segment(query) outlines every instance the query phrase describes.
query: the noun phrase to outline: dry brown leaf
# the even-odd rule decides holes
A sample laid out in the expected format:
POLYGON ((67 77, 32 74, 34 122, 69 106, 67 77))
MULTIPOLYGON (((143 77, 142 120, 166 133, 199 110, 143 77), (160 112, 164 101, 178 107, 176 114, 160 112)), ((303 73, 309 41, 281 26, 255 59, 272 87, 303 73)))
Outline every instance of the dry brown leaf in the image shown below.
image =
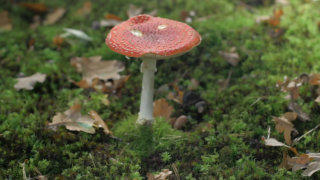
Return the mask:
POLYGON ((167 99, 162 98, 157 100, 153 103, 154 109, 154 114, 153 112, 154 117, 162 117, 166 119, 166 120, 170 120, 170 117, 174 109, 166 100, 167 99))
POLYGON ((128 9, 127 12, 127 16, 130 18, 138 15, 142 13, 143 9, 142 7, 138 7, 132 4, 130 4, 128 9))
POLYGON ((156 174, 154 175, 150 173, 147 174, 148 180, 167 180, 172 173, 173 172, 168 169, 164 169, 158 174, 156 174))
POLYGON ((122 21, 122 19, 116 15, 112 14, 107 14, 104 16, 106 20, 111 20, 122 21))
POLYGON ((173 125, 174 128, 177 129, 181 129, 184 125, 185 127, 185 125, 188 121, 188 117, 184 115, 182 115, 176 119, 173 125))
POLYGON ((87 133, 94 134, 95 133, 95 129, 93 127, 94 121, 91 117, 87 115, 83 116, 81 113, 81 106, 80 104, 76 104, 73 106, 68 110, 62 113, 56 113, 58 114, 53 117, 52 123, 49 123, 48 126, 54 130, 59 126, 64 125, 68 130, 75 131, 82 131, 87 133))
POLYGON ((301 121, 310 121, 310 118, 308 114, 304 112, 303 111, 301 107, 300 107, 298 103, 291 101, 289 104, 288 108, 292 111, 296 113, 297 113, 298 116, 301 121))
POLYGON ((64 38, 63 38, 60 36, 55 36, 53 39, 53 44, 57 46, 58 48, 62 48, 61 47, 64 42, 64 38))
POLYGON ((293 112, 288 112, 283 115, 284 116, 278 117, 274 117, 273 120, 275 121, 276 125, 276 130, 280 133, 284 133, 284 138, 286 143, 290 145, 291 145, 292 142, 291 137, 291 132, 295 130, 294 127, 294 125, 290 122, 293 121, 297 118, 297 114, 293 112))
POLYGON ((54 11, 47 15, 44 21, 44 25, 50 25, 55 23, 60 20, 65 13, 67 11, 63 8, 58 8, 54 10, 54 11))
POLYGON ((183 104, 183 100, 184 92, 180 90, 177 84, 175 83, 177 82, 174 82, 170 85, 172 85, 175 91, 175 93, 171 92, 168 93, 167 98, 170 100, 172 100, 180 104, 183 104))
POLYGON ((46 5, 42 3, 20 3, 20 5, 36 13, 44 13, 48 11, 48 9, 46 5))
POLYGON ((90 1, 86 1, 81 8, 77 10, 76 15, 79 16, 85 16, 91 13, 92 7, 92 3, 90 1))
POLYGON ((320 96, 318 96, 315 100, 315 102, 320 103, 320 96))
POLYGON ((302 176, 309 176, 309 177, 316 172, 320 170, 320 161, 316 161, 309 163, 306 170, 302 173, 302 176))
POLYGON ((269 20, 268 22, 271 27, 278 27, 280 25, 281 19, 281 18, 284 13, 282 9, 277 9, 279 10, 274 10, 273 15, 269 20))
POLYGON ((89 112, 90 115, 93 120, 94 118, 94 124, 98 126, 96 127, 102 128, 104 129, 104 133, 108 135, 112 135, 112 133, 109 129, 107 125, 101 118, 97 113, 97 112, 92 110, 92 111, 89 112))
POLYGON ((48 123, 48 127, 54 130, 59 126, 65 126, 68 130, 75 131, 82 131, 87 133, 94 134, 96 130, 92 127, 102 127, 104 130, 105 134, 111 134, 111 132, 108 128, 107 126, 97 113, 94 111, 90 111, 90 116, 81 114, 81 105, 79 104, 75 104, 75 105, 71 107, 66 111, 62 113, 57 113, 53 118, 52 123, 48 123))
POLYGON ((233 66, 237 66, 240 61, 240 57, 238 53, 237 54, 236 49, 237 48, 233 47, 227 52, 223 51, 219 51, 219 53, 223 58, 225 60, 230 64, 233 66))
POLYGON ((119 61, 114 60, 112 61, 101 61, 101 56, 95 56, 90 58, 76 57, 72 58, 70 62, 72 66, 74 66, 79 73, 80 71, 83 75, 83 79, 77 83, 78 86, 84 88, 88 88, 90 87, 95 89, 100 90, 106 91, 111 89, 115 89, 115 90, 121 86, 128 80, 129 76, 121 76, 119 73, 124 70, 124 64, 119 61), (110 84, 108 81, 114 81, 110 84))
POLYGON ((27 90, 31 90, 35 87, 34 86, 37 82, 42 83, 44 82, 46 78, 46 74, 36 73, 32 75, 27 77, 17 78, 18 82, 14 85, 14 88, 17 90, 25 89, 27 90))
POLYGON ((320 74, 313 74, 309 76, 310 78, 309 79, 309 83, 312 85, 320 85, 320 74))
POLYGON ((284 151, 283 152, 283 156, 281 164, 280 163, 279 168, 284 168, 288 170, 292 168, 292 167, 290 164, 289 166, 288 159, 290 159, 290 157, 287 152, 286 150, 284 151))
POLYGON ((12 29, 11 19, 10 19, 7 11, 3 11, 1 12, 0 13, 0 30, 4 30, 8 31, 12 29))

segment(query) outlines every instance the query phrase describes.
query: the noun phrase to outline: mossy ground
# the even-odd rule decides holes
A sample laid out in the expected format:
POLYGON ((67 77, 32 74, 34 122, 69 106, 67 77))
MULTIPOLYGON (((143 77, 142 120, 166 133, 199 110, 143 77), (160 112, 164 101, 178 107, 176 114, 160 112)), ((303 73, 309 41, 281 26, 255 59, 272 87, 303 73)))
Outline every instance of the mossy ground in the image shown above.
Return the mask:
MULTIPOLYGON (((282 158, 281 148, 265 147, 260 138, 267 133, 267 126, 274 127, 271 116, 278 116, 287 111, 288 101, 275 85, 278 80, 282 80, 284 76, 295 77, 303 73, 320 72, 320 34, 318 24, 320 22, 319 1, 305 0, 290 0, 291 4, 283 7, 284 14, 280 26, 286 32, 279 38, 270 37, 270 28, 262 24, 255 24, 255 18, 260 15, 272 15, 273 10, 279 8, 272 1, 246 0, 247 6, 242 6, 239 0, 164 0, 160 1, 138 0, 92 0, 93 9, 89 16, 77 18, 73 14, 85 1, 43 1, 49 8, 64 7, 68 10, 66 14, 56 25, 40 26, 35 30, 29 29, 32 13, 7 1, 0 1, 0 10, 8 10, 14 27, 12 31, 0 33, 0 178, 18 179, 22 177, 21 163, 25 162, 27 175, 31 177, 38 176, 39 172, 52 178, 92 179, 100 177, 112 178, 117 177, 142 178, 149 172, 158 172, 162 169, 176 167, 181 178, 215 177, 244 179, 279 178, 286 176, 290 178, 300 178, 300 172, 295 173, 278 168, 282 158), (192 110, 186 110, 171 101, 179 113, 194 116, 194 122, 187 131, 175 130, 162 119, 158 119, 152 128, 137 127, 134 123, 139 105, 141 75, 139 71, 140 61, 129 60, 109 50, 104 42, 108 29, 92 30, 91 22, 101 19, 106 13, 115 14, 125 19, 129 2, 145 8, 145 13, 158 8, 158 16, 179 20, 181 11, 195 11, 198 17, 210 16, 206 20, 190 23, 194 28, 199 31, 203 38, 201 45, 186 55, 158 63, 155 87, 176 81, 182 89, 190 85, 190 79, 194 78, 200 82, 197 92, 208 104, 208 110, 204 115, 197 117, 192 110), (81 76, 69 63, 70 58, 76 56, 90 57, 100 55, 106 60, 117 59, 123 61, 126 65, 125 75, 130 73, 131 77, 122 90, 120 99, 110 94, 111 106, 106 106, 101 103, 102 93, 83 90, 71 84, 68 79, 80 80, 81 76), (76 100, 82 103, 84 111, 95 110, 107 121, 116 138, 105 136, 101 129, 94 135, 78 132, 71 132, 62 127, 55 132, 45 127, 56 112, 63 112, 76 100), (65 46, 60 50, 51 42, 55 36, 62 33, 64 27, 81 29, 94 39, 91 43, 85 43, 75 40, 76 44, 65 46), (13 87, 20 72, 29 75, 39 72, 49 75, 44 84, 38 84, 33 91, 16 91, 13 87), (234 67, 228 64, 217 52, 230 49, 236 47, 241 57, 240 63, 234 67), (228 88, 219 92, 219 79, 226 79, 231 69, 233 73, 228 88), (28 50, 27 42, 31 39, 35 39, 34 50, 28 50), (199 130, 201 125, 208 127, 205 131, 199 130)), ((312 121, 307 123, 297 122, 296 126, 300 133, 306 132, 320 122, 320 113, 314 107, 315 103, 311 101, 303 104, 303 109, 311 115, 312 121)), ((320 133, 316 131, 298 144, 297 149, 302 152, 308 151, 320 152, 320 133)), ((272 136, 282 141, 282 136, 273 131, 272 136)), ((313 177, 320 178, 317 172, 313 177)))

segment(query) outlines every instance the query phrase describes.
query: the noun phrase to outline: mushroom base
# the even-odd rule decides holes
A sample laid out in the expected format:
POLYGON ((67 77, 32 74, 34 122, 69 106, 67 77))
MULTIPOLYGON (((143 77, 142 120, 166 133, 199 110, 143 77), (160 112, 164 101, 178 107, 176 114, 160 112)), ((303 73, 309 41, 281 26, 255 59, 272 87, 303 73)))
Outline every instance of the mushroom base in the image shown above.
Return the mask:
POLYGON ((154 86, 154 78, 156 70, 156 59, 143 59, 143 61, 141 65, 141 71, 143 74, 142 86, 141 99, 140 106, 140 110, 138 118, 137 123, 142 125, 151 124, 152 124, 154 120, 153 113, 153 106, 154 86))

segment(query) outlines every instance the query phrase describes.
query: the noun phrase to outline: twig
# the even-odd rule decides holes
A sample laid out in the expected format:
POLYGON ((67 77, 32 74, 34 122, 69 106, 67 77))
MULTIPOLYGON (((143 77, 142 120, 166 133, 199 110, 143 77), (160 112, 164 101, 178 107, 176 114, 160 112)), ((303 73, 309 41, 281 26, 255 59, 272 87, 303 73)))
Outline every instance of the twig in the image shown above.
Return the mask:
POLYGON ((299 141, 306 136, 315 130, 320 127, 320 124, 317 125, 317 126, 307 132, 301 136, 297 138, 294 139, 293 144, 297 143, 299 141))
POLYGON ((25 162, 23 162, 22 164, 21 162, 23 176, 23 180, 28 180, 28 179, 26 175, 25 166, 25 162))
POLYGON ((96 168, 96 166, 92 156, 90 152, 89 155, 89 156, 92 161, 94 168, 96 168))
POLYGON ((175 164, 174 163, 171 165, 175 174, 177 179, 179 180, 182 178, 180 178, 178 170, 175 164))

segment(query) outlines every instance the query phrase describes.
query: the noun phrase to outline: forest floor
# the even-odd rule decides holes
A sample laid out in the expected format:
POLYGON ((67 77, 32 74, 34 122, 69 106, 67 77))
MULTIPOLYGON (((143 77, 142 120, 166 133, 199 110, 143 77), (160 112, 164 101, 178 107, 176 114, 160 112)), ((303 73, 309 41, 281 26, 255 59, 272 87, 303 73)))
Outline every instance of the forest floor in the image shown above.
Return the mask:
MULTIPOLYGON (((298 178, 309 174, 303 170, 293 172, 291 167, 298 164, 310 170, 310 162, 318 164, 317 158, 305 153, 320 152, 320 131, 316 129, 298 141, 294 140, 318 125, 320 121, 319 89, 320 71, 320 2, 316 0, 218 0, 142 0, 48 1, 42 0, 37 4, 6 1, 0 3, 0 179, 14 179, 47 177, 51 179, 91 179, 108 178, 151 179, 160 173, 172 179, 217 178, 243 179, 298 178), (158 117, 152 127, 139 126, 135 124, 139 108, 142 76, 140 72, 140 60, 123 56, 112 51, 105 45, 105 38, 111 28, 105 24, 128 19, 128 15, 139 13, 153 13, 157 10, 156 16, 186 22, 202 35, 202 43, 187 54, 171 59, 158 61, 155 81, 157 108, 158 117), (83 84, 84 64, 91 60, 97 60, 101 56, 102 61, 115 60, 125 66, 119 67, 111 63, 107 64, 115 73, 88 86, 83 84), (74 122, 64 123, 60 126, 52 125, 53 119, 74 118, 74 122), (268 128, 270 128, 270 137, 287 144, 273 147, 267 145, 276 145, 268 139, 268 128), (41 82, 34 84, 23 78, 39 73, 33 80, 41 82), (66 28, 75 29, 77 33, 65 34, 66 28), (82 124, 77 121, 80 117, 86 120, 82 124), (99 120, 100 116, 108 127, 99 120), (100 122, 97 126, 90 122, 100 122), (301 159, 298 163, 294 156, 301 159), (183 120, 182 115, 188 117, 183 120)), ((317 171, 313 178, 319 178, 317 171)))

